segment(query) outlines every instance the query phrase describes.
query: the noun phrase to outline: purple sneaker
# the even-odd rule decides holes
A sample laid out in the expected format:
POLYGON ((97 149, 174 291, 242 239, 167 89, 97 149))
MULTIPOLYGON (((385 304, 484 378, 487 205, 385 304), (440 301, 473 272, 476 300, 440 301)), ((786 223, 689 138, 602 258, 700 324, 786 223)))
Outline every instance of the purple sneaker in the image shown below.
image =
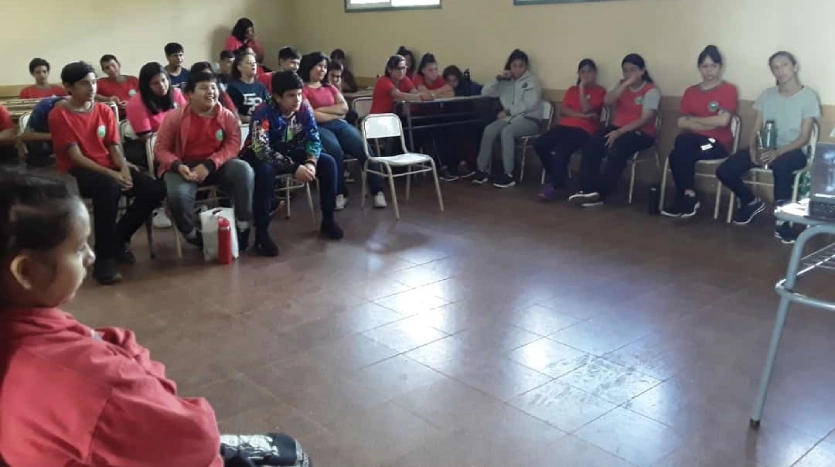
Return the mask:
POLYGON ((548 184, 544 184, 541 188, 538 194, 538 198, 542 201, 551 201, 556 199, 556 192, 553 186, 548 184))

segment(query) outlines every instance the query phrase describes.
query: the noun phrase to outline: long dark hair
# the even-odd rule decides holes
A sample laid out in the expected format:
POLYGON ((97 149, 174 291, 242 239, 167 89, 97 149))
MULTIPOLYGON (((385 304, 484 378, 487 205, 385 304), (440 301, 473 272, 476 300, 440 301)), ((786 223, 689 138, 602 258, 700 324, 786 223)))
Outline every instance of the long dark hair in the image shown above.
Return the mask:
POLYGON ((643 70, 643 81, 649 83, 654 83, 654 81, 651 77, 646 67, 645 61, 642 56, 636 53, 633 53, 626 55, 622 61, 622 66, 628 63, 634 65, 643 70))
POLYGON ((523 51, 519 49, 514 49, 509 56, 503 69, 507 71, 511 69, 511 65, 513 61, 519 60, 523 61, 527 67, 529 64, 529 58, 527 54, 523 51))
POLYGON ((386 77, 391 77, 391 69, 395 68, 400 62, 406 60, 404 56, 396 54, 389 57, 387 61, 384 73, 386 77))
MULTIPOLYGON (((316 51, 303 56, 301 60, 298 72, 299 77, 303 80, 304 83, 309 83, 311 80, 310 73, 313 68, 323 61, 326 63, 326 68, 330 65, 331 61, 329 57, 322 52, 316 51)), ((327 73, 325 77, 323 81, 327 81, 327 73)))
POLYGON ((417 73, 424 77, 423 70, 427 65, 434 64, 438 63, 435 57, 432 53, 427 53, 423 55, 417 68, 417 73))
POLYGON ((141 67, 138 79, 140 96, 145 106, 149 111, 153 115, 174 109, 175 103, 172 97, 173 93, 173 86, 170 85, 170 79, 162 65, 157 62, 149 62, 141 67), (169 88, 166 94, 162 96, 156 95, 150 87, 150 83, 152 79, 161 74, 165 74, 169 81, 169 88))
MULTIPOLYGON (((586 58, 582 60, 581 60, 578 65, 578 73, 585 67, 590 67, 593 71, 597 72, 598 69, 596 64, 592 59, 586 58)), ((578 75, 577 84, 579 85, 580 83, 580 79, 578 75)))
POLYGON ((404 46, 400 46, 397 51, 395 55, 400 55, 405 61, 408 56, 411 60, 411 64, 407 70, 407 75, 414 75, 417 62, 414 53, 408 49, 404 46))
POLYGON ((247 29, 251 27, 254 31, 254 23, 249 19, 244 17, 237 20, 232 30, 232 35, 244 44, 247 40, 246 35, 247 29))
POLYGON ((240 80, 242 76, 240 71, 238 68, 241 63, 246 56, 251 56, 258 61, 254 53, 244 52, 236 55, 233 65, 231 73, 231 80, 240 80))

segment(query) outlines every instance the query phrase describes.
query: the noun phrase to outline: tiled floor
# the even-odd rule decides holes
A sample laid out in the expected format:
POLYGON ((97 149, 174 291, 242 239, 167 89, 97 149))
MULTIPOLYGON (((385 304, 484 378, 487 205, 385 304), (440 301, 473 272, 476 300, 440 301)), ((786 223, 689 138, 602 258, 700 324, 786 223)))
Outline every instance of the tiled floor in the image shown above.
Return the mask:
MULTIPOLYGON (((439 214, 428 186, 416 189, 398 224, 390 211, 359 211, 356 196, 340 218, 349 236, 338 244, 317 240, 300 204, 295 219, 274 221, 282 253, 278 260, 247 256, 230 267, 202 263, 197 254, 177 262, 170 232, 158 231, 159 259, 148 262, 143 245, 135 246, 141 263, 127 271, 128 281, 110 289, 88 284, 69 309, 91 324, 132 327, 180 385, 182 394, 208 397, 225 432, 285 431, 301 439, 319 467, 502 466, 661 467, 835 466, 835 370, 831 357, 835 319, 820 311, 796 308, 790 317, 760 432, 748 431, 748 419, 777 304, 773 284, 783 273, 790 249, 772 238, 768 218, 744 229, 713 222, 706 211, 697 220, 680 222, 646 215, 643 202, 583 212, 564 203, 538 204, 531 185, 503 191, 457 183, 444 185, 448 211, 439 214)), ((808 285, 825 294, 832 285, 824 278, 808 285)))

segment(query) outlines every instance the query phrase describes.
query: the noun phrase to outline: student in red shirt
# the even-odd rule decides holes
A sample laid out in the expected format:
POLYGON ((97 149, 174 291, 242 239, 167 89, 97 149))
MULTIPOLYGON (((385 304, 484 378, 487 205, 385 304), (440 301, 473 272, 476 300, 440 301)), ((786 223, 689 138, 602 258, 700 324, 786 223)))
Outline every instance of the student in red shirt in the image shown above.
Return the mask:
MULTIPOLYGON (((288 46, 280 49, 278 53, 279 69, 278 71, 287 71, 298 72, 302 56, 297 49, 288 46)), ((272 73, 266 73, 258 76, 259 82, 265 86, 270 94, 272 92, 271 84, 272 78, 272 73)))
POLYGON ((17 140, 17 135, 15 129, 15 125, 11 118, 10 114, 6 107, 0 104, 0 165, 5 164, 18 164, 18 155, 16 146, 17 140))
POLYGON ((640 55, 632 53, 626 56, 622 62, 623 79, 607 93, 604 102, 608 106, 614 106, 614 113, 611 124, 589 140, 582 148, 580 191, 570 196, 568 200, 583 207, 600 206, 614 190, 630 158, 637 152, 651 147, 655 143, 656 129, 656 120, 661 98, 660 92, 647 71, 644 59, 640 55), (600 164, 606 159, 602 175, 600 164))
POLYGON ((88 245, 91 217, 81 199, 65 181, 40 174, 13 170, 0 170, 0 296, 0 395, 0 465, 90 467, 103 465, 129 467, 162 466, 228 467, 261 465, 311 467, 309 458, 293 438, 280 434, 248 436, 220 435, 213 410, 205 399, 179 397, 175 381, 166 378, 164 365, 150 358, 148 350, 137 343, 134 332, 114 327, 92 329, 58 308, 72 301, 96 257, 88 245))
POLYGON ((727 158, 733 148, 733 136, 729 126, 738 106, 738 94, 736 86, 722 80, 723 58, 716 46, 709 45, 699 55, 697 65, 702 77, 702 82, 687 89, 681 101, 678 127, 682 130, 675 142, 669 161, 672 174, 676 187, 676 197, 672 203, 661 210, 662 214, 668 217, 678 217, 687 218, 696 215, 700 205, 695 188, 695 167, 698 160, 721 159, 727 158))
POLYGON ((555 199, 556 191, 564 187, 571 156, 588 142, 589 138, 598 132, 600 125, 600 117, 607 89, 597 84, 597 65, 592 59, 584 59, 579 63, 577 84, 567 89, 560 107, 560 118, 555 126, 537 140, 535 149, 548 176, 548 181, 541 189, 538 196, 543 202, 555 199))
MULTIPOLYGON (((319 133, 324 151, 335 159, 337 167, 337 181, 336 210, 344 209, 349 197, 344 175, 344 162, 346 154, 358 159, 360 164, 364 164, 366 159, 365 150, 367 145, 358 129, 345 120, 349 109, 346 100, 335 86, 325 83, 330 59, 321 52, 313 52, 303 57, 299 71, 299 76, 305 84, 302 91, 303 98, 310 106, 319 129, 319 133)), ((375 208, 385 208, 387 205, 381 177, 369 174, 367 181, 370 195, 372 195, 375 208)))
POLYGON ((18 98, 25 99, 40 99, 55 96, 65 96, 68 94, 62 85, 50 85, 48 79, 50 72, 50 63, 41 58, 33 58, 29 64, 29 72, 35 79, 35 85, 29 86, 21 90, 18 98))
POLYGON ((239 246, 241 252, 248 247, 254 183, 254 175, 251 166, 237 157, 241 147, 241 136, 239 122, 236 115, 218 102, 219 92, 214 74, 204 71, 190 76, 185 88, 189 98, 188 105, 178 108, 167 115, 158 132, 154 148, 155 159, 159 166, 158 172, 166 185, 169 205, 174 223, 187 242, 202 248, 202 234, 194 223, 194 204, 198 187, 202 185, 218 185, 233 198, 239 246))
POLYGON ((111 102, 116 103, 119 107, 121 116, 125 115, 125 108, 129 100, 137 93, 139 88, 138 80, 135 76, 121 75, 121 65, 115 55, 107 54, 101 57, 100 62, 102 70, 107 77, 98 79, 97 100, 104 102, 111 102))
POLYGON ((247 18, 239 18, 233 28, 231 34, 226 40, 224 50, 234 52, 244 47, 248 47, 252 49, 256 56, 258 64, 262 64, 265 56, 263 46, 260 40, 256 36, 253 22, 247 18))
POLYGON ((95 102, 96 88, 96 76, 92 67, 83 61, 67 64, 62 70, 61 79, 71 96, 64 105, 55 107, 49 114, 48 120, 59 170, 71 174, 75 179, 82 197, 92 199, 95 216, 96 259, 93 276, 102 285, 114 284, 122 280, 116 263, 135 263, 135 258, 128 247, 131 238, 161 203, 165 196, 164 185, 139 171, 125 160, 120 148, 116 117, 109 106, 95 102), (119 202, 123 195, 132 199, 123 215, 119 218, 119 202))
POLYGON ((419 92, 415 87, 413 83, 406 75, 407 70, 406 59, 400 55, 393 55, 388 59, 385 70, 385 74, 377 80, 373 92, 371 114, 389 113, 394 111, 394 105, 395 101, 429 101, 434 99, 428 92, 419 92))
MULTIPOLYGON (((218 81, 219 101, 223 107, 236 113, 237 116, 237 108, 229 95, 225 90, 225 86, 223 86, 218 81)), ((204 61, 194 63, 188 72, 191 74, 197 73, 202 71, 214 73, 212 65, 208 62, 204 61)), ((220 80, 220 75, 216 75, 216 79, 220 80)))

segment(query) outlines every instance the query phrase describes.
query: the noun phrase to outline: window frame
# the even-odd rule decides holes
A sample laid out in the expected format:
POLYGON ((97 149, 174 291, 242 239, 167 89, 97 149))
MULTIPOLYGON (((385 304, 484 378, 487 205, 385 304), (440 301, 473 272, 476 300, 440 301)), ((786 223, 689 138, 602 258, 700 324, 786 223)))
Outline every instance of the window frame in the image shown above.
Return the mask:
POLYGON ((344 11, 347 13, 360 13, 369 12, 392 11, 424 10, 438 9, 442 9, 443 0, 438 0, 438 5, 426 5, 404 6, 391 6, 391 0, 389 0, 389 6, 371 6, 367 7, 357 6, 351 6, 350 1, 352 0, 344 0, 344 11))
POLYGON ((592 3, 608 1, 624 1, 622 0, 583 0, 579 1, 573 0, 513 0, 513 5, 516 6, 544 5, 552 4, 565 5, 584 3, 592 3))

